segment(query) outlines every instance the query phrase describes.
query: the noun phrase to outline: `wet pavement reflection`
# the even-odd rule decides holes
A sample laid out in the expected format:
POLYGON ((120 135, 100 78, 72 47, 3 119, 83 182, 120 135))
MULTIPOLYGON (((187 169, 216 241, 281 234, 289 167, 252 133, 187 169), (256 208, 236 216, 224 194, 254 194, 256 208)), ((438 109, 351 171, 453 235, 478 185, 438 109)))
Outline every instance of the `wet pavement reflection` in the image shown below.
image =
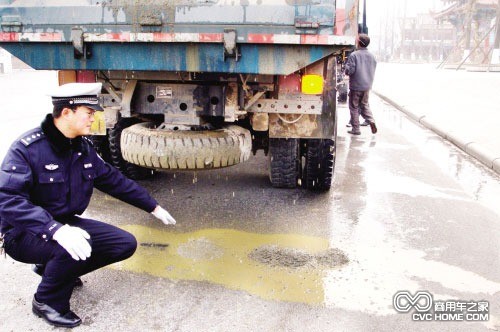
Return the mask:
POLYGON ((382 111, 379 115, 383 115, 383 121, 396 130, 396 132, 402 135, 409 141, 416 146, 419 151, 427 158, 433 161, 436 167, 447 176, 453 178, 460 186, 463 191, 469 195, 474 200, 494 211, 500 216, 500 207, 498 203, 500 196, 500 176, 493 171, 487 168, 478 161, 468 155, 450 142, 443 139, 429 130, 424 129, 382 100, 377 99, 379 106, 382 111))
POLYGON ((449 143, 415 123, 380 99, 372 98, 380 132, 374 136, 365 127, 361 136, 351 137, 343 125, 348 121, 346 107, 339 109, 339 132, 335 174, 332 190, 324 195, 301 190, 286 190, 271 188, 267 176, 267 158, 260 152, 247 162, 234 167, 206 172, 161 173, 153 180, 141 182, 179 222, 175 227, 166 228, 154 223, 141 212, 118 203, 107 195, 97 193, 88 212, 89 216, 111 221, 136 235, 140 245, 135 255, 130 259, 112 267, 117 270, 128 271, 178 281, 197 281, 201 292, 206 292, 210 284, 254 295, 265 300, 306 304, 326 310, 345 310, 384 317, 397 315, 392 306, 392 296, 399 290, 417 291, 425 288, 441 299, 458 298, 494 300, 500 291, 500 265, 496 253, 500 252, 500 208, 497 203, 500 192, 500 185, 498 176, 449 143), (116 210, 112 217, 105 208, 110 206, 116 210))
POLYGON ((338 248, 349 255, 350 263, 343 268, 328 271, 324 281, 326 305, 380 315, 395 314, 390 302, 396 291, 429 289, 430 283, 436 298, 452 298, 465 291, 470 297, 495 296, 500 290, 498 251, 500 216, 498 202, 500 195, 499 177, 451 144, 444 141, 433 133, 422 128, 377 98, 373 104, 377 112, 376 120, 385 126, 376 138, 366 133, 358 137, 342 135, 337 164, 334 198, 329 216, 331 223, 330 246, 338 248), (478 270, 478 263, 487 264, 478 270), (487 243, 477 243, 478 237, 487 243))

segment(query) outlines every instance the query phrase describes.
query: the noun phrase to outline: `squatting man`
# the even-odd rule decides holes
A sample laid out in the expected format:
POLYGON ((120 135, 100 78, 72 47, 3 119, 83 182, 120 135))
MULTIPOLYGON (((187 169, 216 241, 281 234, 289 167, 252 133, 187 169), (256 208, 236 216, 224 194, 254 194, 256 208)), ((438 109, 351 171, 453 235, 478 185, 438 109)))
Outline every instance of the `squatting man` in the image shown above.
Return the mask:
POLYGON ((53 113, 47 115, 40 126, 25 133, 11 145, 1 166, 0 175, 0 233, 6 253, 16 261, 36 265, 35 271, 42 277, 32 301, 32 311, 51 325, 71 328, 81 324, 81 320, 70 308, 70 300, 74 287, 83 285, 79 277, 97 269, 132 256, 138 246, 134 235, 116 227, 99 221, 81 217, 89 203, 94 187, 112 196, 154 215, 166 225, 176 224, 175 219, 152 198, 145 189, 123 175, 119 171, 99 157, 86 137, 94 120, 94 112, 104 110, 99 104, 98 95, 101 90, 101 83, 70 83, 58 87, 52 93, 53 113))

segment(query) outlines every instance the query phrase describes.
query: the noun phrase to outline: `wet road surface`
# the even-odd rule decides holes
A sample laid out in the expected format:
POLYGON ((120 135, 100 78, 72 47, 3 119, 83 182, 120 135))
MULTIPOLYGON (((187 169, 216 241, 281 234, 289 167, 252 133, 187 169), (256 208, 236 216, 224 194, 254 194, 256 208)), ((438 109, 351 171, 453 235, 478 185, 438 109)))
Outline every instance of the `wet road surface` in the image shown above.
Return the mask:
MULTIPOLYGON (((352 137, 347 133, 348 111, 344 106, 339 109, 339 132, 337 163, 332 190, 321 195, 302 190, 271 189, 267 175, 267 160, 261 151, 247 162, 234 167, 208 172, 160 173, 153 179, 141 182, 177 220, 177 226, 165 226, 151 216, 96 190, 86 216, 115 224, 135 234, 140 245, 131 259, 83 277, 85 286, 73 295, 73 308, 83 319, 82 331, 135 330, 170 331, 396 331, 400 330, 423 331, 485 331, 500 328, 500 182, 497 175, 433 133, 420 127, 372 95, 372 103, 380 133, 373 135, 364 127, 362 136, 352 137), (400 290, 427 290, 438 300, 489 301, 490 318, 489 322, 413 322, 410 314, 398 314, 393 307, 393 296, 400 290)), ((1 258, 0 321, 7 331, 53 330, 30 313, 30 301, 38 280, 26 265, 1 258)))

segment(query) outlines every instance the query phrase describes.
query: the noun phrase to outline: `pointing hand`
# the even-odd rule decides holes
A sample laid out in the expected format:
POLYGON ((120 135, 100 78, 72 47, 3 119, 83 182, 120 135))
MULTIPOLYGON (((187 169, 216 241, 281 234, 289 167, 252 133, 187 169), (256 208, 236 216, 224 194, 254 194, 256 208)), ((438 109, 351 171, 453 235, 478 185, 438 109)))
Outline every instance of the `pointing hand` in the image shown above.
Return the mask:
POLYGON ((152 213, 155 217, 159 219, 166 225, 174 225, 176 224, 176 220, 164 209, 160 206, 158 205, 152 213))

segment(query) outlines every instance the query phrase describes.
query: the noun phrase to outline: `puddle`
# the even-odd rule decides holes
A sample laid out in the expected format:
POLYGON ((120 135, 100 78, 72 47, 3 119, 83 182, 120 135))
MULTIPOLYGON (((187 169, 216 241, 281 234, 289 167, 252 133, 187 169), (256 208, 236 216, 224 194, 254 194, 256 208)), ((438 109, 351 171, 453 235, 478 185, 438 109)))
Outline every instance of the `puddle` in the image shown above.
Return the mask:
POLYGON ((329 248, 329 241, 324 238, 291 234, 259 234, 226 229, 208 229, 187 233, 177 233, 136 225, 130 225, 122 227, 135 235, 139 243, 136 253, 128 260, 111 265, 112 268, 177 280, 187 280, 204 281, 224 286, 230 289, 245 291, 265 299, 312 304, 324 304, 325 299, 324 280, 328 272, 348 263, 348 257, 340 250, 329 248))
POLYGON ((191 259, 196 260, 212 260, 221 257, 224 253, 223 249, 219 247, 206 238, 200 238, 196 239, 191 239, 186 243, 178 246, 177 252, 180 256, 191 259))

